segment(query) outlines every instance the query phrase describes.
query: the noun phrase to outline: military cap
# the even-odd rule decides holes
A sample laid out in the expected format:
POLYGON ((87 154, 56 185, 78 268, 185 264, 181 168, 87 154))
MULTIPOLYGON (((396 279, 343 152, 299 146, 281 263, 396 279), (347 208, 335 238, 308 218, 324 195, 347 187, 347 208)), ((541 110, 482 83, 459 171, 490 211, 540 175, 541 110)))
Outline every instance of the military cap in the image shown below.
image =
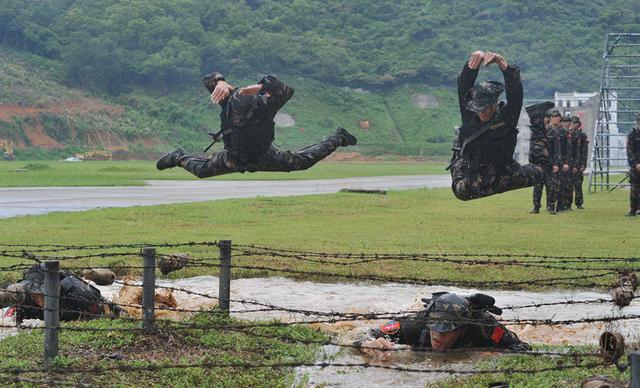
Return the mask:
POLYGON ((478 84, 473 86, 467 95, 470 99, 466 106, 467 109, 473 112, 478 113, 484 110, 497 102, 501 93, 506 89, 502 83, 495 81, 488 81, 486 82, 481 82, 478 84))
POLYGON ((560 111, 556 109, 552 109, 549 113, 549 117, 560 116, 561 116, 560 111))
POLYGON ((550 117, 550 113, 551 109, 555 106, 553 102, 547 101, 546 102, 530 105, 526 107, 525 108, 526 111, 530 118, 535 115, 539 115, 542 114, 547 117, 550 117))
POLYGON ((427 309, 427 326, 431 330, 442 333, 454 330, 466 324, 471 317, 470 303, 467 299, 452 293, 445 293, 434 298, 427 309))
POLYGON ((571 116, 567 115, 566 115, 561 118, 562 123, 563 122, 570 122, 571 120, 571 116))
POLYGON ((572 123, 581 124, 581 121, 579 117, 577 116, 573 116, 571 119, 571 121, 572 123))

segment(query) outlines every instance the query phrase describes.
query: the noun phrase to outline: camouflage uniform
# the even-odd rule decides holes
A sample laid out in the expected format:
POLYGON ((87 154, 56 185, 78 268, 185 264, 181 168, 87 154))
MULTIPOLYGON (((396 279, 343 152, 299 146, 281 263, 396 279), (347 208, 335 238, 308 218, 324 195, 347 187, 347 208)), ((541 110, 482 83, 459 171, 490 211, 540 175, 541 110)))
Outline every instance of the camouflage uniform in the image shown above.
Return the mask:
MULTIPOLYGON (((588 159, 588 150, 589 140, 587 135, 579 128, 575 132, 573 139, 574 145, 573 144, 574 156, 573 158, 574 162, 574 167, 578 170, 573 175, 573 190, 575 194, 575 204, 577 208, 581 209, 584 203, 584 198, 582 188, 584 177, 583 171, 586 167, 588 159)), ((569 204, 571 207, 571 202, 569 204)))
POLYGON ((561 161, 560 170, 558 174, 558 180, 557 211, 561 211, 568 210, 567 196, 568 197, 570 191, 572 191, 572 185, 571 172, 572 164, 568 131, 561 127, 559 127, 560 145, 560 151, 561 161), (569 170, 566 172, 562 170, 564 164, 569 165, 569 170))
MULTIPOLYGON (((550 213, 554 214, 556 210, 557 196, 559 181, 559 173, 554 173, 548 168, 544 173, 543 182, 536 184, 533 189, 533 198, 534 212, 538 212, 536 210, 541 208, 541 202, 543 183, 546 193, 546 201, 547 209, 550 213)), ((561 147, 561 143, 558 128, 548 127, 546 130, 546 136, 548 144, 549 163, 551 167, 556 166, 560 167, 561 161, 560 151, 561 147)), ((532 142, 534 137, 533 130, 532 132, 532 142)))
MULTIPOLYGON (((338 147, 356 144, 356 139, 341 128, 333 135, 329 136, 319 143, 301 149, 296 152, 282 151, 273 145, 274 135, 274 118, 277 112, 293 95, 293 89, 279 81, 273 76, 266 76, 259 82, 264 86, 256 96, 241 95, 238 89, 233 91, 229 97, 220 103, 222 109, 220 115, 224 146, 223 150, 215 153, 210 157, 188 155, 175 151, 162 157, 158 163, 159 169, 180 166, 200 178, 204 178, 236 172, 276 171, 287 172, 307 169, 334 152, 338 147), (171 163, 161 162, 168 157, 172 157, 171 163), (344 139, 346 133, 350 139, 344 139)), ((219 80, 224 80, 219 73, 214 73, 219 80)))
POLYGON ((479 293, 466 298, 450 293, 436 293, 431 300, 422 299, 429 304, 433 301, 433 305, 427 306, 425 312, 406 318, 400 318, 386 323, 371 331, 371 336, 375 338, 384 338, 397 343, 420 347, 431 348, 430 331, 447 332, 464 326, 464 331, 454 344, 452 348, 497 348, 523 351, 531 349, 529 344, 521 341, 518 336, 499 323, 487 309, 501 310, 493 306, 476 306, 469 300, 479 296, 493 300, 491 297, 479 293))
MULTIPOLYGON (((60 319, 64 321, 76 320, 83 318, 91 319, 108 312, 119 313, 119 309, 115 309, 112 304, 106 301, 101 295, 100 291, 87 282, 70 273, 58 271, 60 282, 60 319)), ((43 319, 44 309, 44 280, 45 274, 44 263, 33 265, 24 272, 22 281, 9 286, 6 291, 0 291, 0 307, 11 305, 16 306, 16 320, 20 322, 25 319, 43 319)))
POLYGON ((640 174, 636 169, 637 164, 640 163, 640 124, 630 132, 627 137, 627 156, 630 169, 630 210, 629 215, 635 216, 640 209, 640 174))
MULTIPOLYGON (((474 86, 478 73, 478 69, 470 69, 467 61, 458 77, 458 89, 459 105, 462 123, 457 141, 460 145, 465 144, 465 140, 485 128, 489 129, 463 147, 460 157, 454 160, 451 166, 452 190, 458 199, 469 200, 530 186, 543 180, 544 166, 532 164, 523 166, 513 159, 517 138, 517 124, 523 100, 523 90, 518 66, 510 65, 503 72, 505 84, 507 103, 501 102, 492 118, 487 122, 481 122, 477 114, 470 110, 469 106, 473 101, 473 90, 479 86, 490 88, 494 83, 484 83, 474 86)), ((537 154, 535 159, 541 159, 537 154)))
POLYGON ((567 155, 565 160, 569 167, 568 171, 563 173, 565 180, 565 184, 563 202, 563 207, 567 210, 572 210, 574 190, 574 177, 573 168, 577 166, 576 157, 575 140, 576 132, 570 129, 565 131, 565 151, 567 155))

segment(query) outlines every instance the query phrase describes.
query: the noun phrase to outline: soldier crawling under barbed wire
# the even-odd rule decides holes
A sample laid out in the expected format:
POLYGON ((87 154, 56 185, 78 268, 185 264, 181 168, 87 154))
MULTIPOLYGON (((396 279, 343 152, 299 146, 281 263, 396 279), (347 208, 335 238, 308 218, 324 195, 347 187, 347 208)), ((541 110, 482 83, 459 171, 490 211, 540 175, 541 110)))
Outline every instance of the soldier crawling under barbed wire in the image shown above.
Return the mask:
POLYGON ((501 315, 503 310, 495 306, 495 298, 485 294, 476 294, 466 297, 447 292, 434 293, 430 299, 423 299, 425 306, 425 311, 414 316, 399 318, 391 321, 371 330, 370 338, 356 343, 363 352, 384 360, 386 355, 383 351, 394 349, 395 344, 403 344, 423 348, 431 348, 437 351, 446 351, 453 348, 496 348, 522 351, 531 350, 529 345, 519 339, 517 335, 500 324, 493 315, 501 315))
MULTIPOLYGON (((507 62, 501 55, 490 52, 474 51, 465 64, 458 78, 458 89, 459 105, 462 122, 457 140, 458 148, 451 162, 452 190, 458 199, 469 200, 530 186, 543 181, 546 171, 550 169, 549 156, 544 126, 540 125, 531 126, 532 136, 542 141, 539 147, 532 148, 529 157, 530 164, 523 166, 513 159, 517 138, 517 125, 523 101, 523 90, 518 67, 507 62), (474 85, 481 65, 488 66, 496 63, 503 73, 505 84, 494 81, 484 82, 474 85), (499 103, 499 97, 506 90, 507 103, 499 103)), ((540 113, 540 123, 543 113, 537 104, 528 108, 540 113)))
POLYGON ((236 88, 227 83, 222 75, 214 72, 203 77, 203 83, 211 94, 211 102, 221 106, 221 129, 214 137, 214 141, 221 137, 225 147, 222 151, 213 153, 210 158, 186 154, 182 147, 164 155, 156 163, 158 171, 179 166, 200 178, 216 176, 236 172, 276 171, 287 172, 307 169, 328 156, 339 147, 355 145, 358 139, 343 128, 337 128, 335 132, 319 143, 301 149, 296 152, 282 151, 273 145, 274 135, 274 118, 279 109, 292 97, 294 90, 271 75, 266 76, 257 84, 241 88, 236 88))
MULTIPOLYGON (((60 319, 64 321, 82 319, 93 319, 103 316, 119 316, 122 310, 102 297, 101 292, 90 284, 72 273, 62 271, 58 271, 60 282, 60 299, 59 303, 60 313, 60 319)), ((9 285, 6 289, 0 291, 0 308, 9 307, 15 308, 16 321, 20 322, 24 319, 43 319, 44 311, 44 283, 45 271, 43 262, 32 266, 24 272, 23 278, 20 282, 9 285)))

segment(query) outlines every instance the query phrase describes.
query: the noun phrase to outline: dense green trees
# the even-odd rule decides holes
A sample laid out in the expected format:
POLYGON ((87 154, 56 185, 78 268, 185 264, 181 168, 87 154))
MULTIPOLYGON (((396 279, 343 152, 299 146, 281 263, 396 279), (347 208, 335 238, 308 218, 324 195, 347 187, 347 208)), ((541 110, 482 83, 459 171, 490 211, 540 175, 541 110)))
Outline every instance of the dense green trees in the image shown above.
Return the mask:
POLYGON ((435 1, 411 0, 328 0, 324 1, 298 0, 279 1, 269 0, 224 1, 217 0, 58 0, 38 1, 0 0, 0 41, 36 54, 64 61, 68 81, 94 90, 118 93, 128 84, 140 84, 162 89, 177 87, 214 68, 243 77, 265 72, 304 76, 337 85, 376 88, 419 82, 434 85, 451 85, 467 53, 476 48, 499 50, 523 66, 527 88, 540 96, 557 89, 593 90, 598 87, 602 40, 605 32, 634 30, 640 23, 640 2, 633 0, 608 0, 520 1, 488 0, 480 3, 467 0, 435 1))

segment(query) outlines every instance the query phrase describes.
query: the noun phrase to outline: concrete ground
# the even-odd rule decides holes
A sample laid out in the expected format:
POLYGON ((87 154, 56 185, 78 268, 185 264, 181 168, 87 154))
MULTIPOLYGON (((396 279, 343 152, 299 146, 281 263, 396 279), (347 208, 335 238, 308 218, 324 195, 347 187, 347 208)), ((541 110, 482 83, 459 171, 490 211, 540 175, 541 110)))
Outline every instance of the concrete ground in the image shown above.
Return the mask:
POLYGON ((148 181, 146 186, 114 187, 40 187, 18 188, 0 188, 0 218, 43 214, 60 211, 80 211, 99 208, 141 206, 176 203, 206 201, 236 198, 249 198, 261 196, 287 196, 335 193, 344 188, 374 190, 394 190, 449 187, 452 183, 448 175, 429 175, 427 176, 400 176, 362 177, 338 179, 281 181, 217 181, 213 180, 191 181, 148 181))

